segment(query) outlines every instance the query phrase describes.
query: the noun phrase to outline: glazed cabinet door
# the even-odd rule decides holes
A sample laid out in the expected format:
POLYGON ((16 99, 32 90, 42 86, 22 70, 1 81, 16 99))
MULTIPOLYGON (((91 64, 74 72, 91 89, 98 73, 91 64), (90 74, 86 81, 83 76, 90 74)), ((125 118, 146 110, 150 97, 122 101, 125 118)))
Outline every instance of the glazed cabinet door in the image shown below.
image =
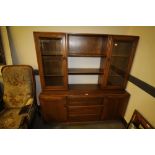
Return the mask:
POLYGON ((46 122, 65 122, 67 120, 67 116, 66 101, 66 97, 62 97, 60 96, 56 97, 50 96, 51 97, 45 96, 40 96, 41 111, 43 118, 46 122))
POLYGON ((35 32, 34 34, 36 47, 38 63, 39 67, 39 72, 41 81, 42 89, 54 90, 60 90, 67 89, 67 66, 66 47, 66 38, 65 34, 61 33, 47 33, 35 32))
POLYGON ((124 36, 112 36, 110 40, 109 58, 108 59, 107 72, 106 87, 111 88, 120 88, 122 89, 126 87, 127 82, 132 63, 138 40, 138 37, 124 36))

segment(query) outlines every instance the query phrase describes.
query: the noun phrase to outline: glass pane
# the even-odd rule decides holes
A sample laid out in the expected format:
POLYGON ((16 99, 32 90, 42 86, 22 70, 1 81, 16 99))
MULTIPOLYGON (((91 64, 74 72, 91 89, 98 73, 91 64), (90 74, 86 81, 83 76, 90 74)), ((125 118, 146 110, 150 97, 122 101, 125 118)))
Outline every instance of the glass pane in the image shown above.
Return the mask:
POLYGON ((42 58, 43 64, 44 74, 47 75, 53 75, 62 76, 63 74, 63 60, 61 56, 43 56, 42 58))
POLYGON ((112 56, 113 55, 118 55, 129 56, 132 48, 132 42, 126 41, 114 41, 113 48, 112 56))
POLYGON ((62 44, 62 39, 60 38, 41 38, 40 41, 41 51, 42 55, 61 55, 62 53, 62 48, 61 50, 62 44))
POLYGON ((121 41, 118 40, 114 41, 113 45, 112 54, 110 65, 110 69, 109 76, 107 84, 109 85, 116 86, 122 86, 124 84, 126 72, 128 67, 129 60, 131 51, 132 51, 132 44, 134 44, 130 41, 121 41))
POLYGON ((126 71, 128 64, 128 58, 122 57, 112 57, 111 62, 111 66, 113 66, 118 69, 125 71, 126 71))
POLYGON ((63 80, 64 77, 58 76, 52 77, 54 76, 45 76, 45 85, 50 86, 63 86, 64 85, 63 80))
POLYGON ((120 86, 123 84, 121 83, 125 80, 120 76, 109 76, 108 83, 108 85, 113 85, 118 86, 116 85, 120 86))

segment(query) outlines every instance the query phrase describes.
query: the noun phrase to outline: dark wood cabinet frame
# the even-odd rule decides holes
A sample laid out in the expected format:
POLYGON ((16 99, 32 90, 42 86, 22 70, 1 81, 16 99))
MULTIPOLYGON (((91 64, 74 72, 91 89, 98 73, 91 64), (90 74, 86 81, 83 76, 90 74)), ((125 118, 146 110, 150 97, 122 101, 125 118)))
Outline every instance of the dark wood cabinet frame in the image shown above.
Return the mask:
POLYGON ((68 123, 75 122, 114 120, 123 118, 124 116, 130 95, 129 93, 125 91, 126 86, 136 49, 139 37, 137 36, 112 35, 104 34, 78 34, 68 33, 38 32, 34 32, 34 37, 38 63, 40 79, 41 81, 42 91, 39 96, 41 107, 42 114, 45 121, 50 122, 64 122, 68 123), (100 68, 68 68, 68 63, 67 61, 68 57, 101 57, 100 68), (68 84, 68 75, 98 75, 98 84, 68 84), (113 50, 124 52, 123 55, 117 54, 113 54, 113 50), (55 57, 62 57, 62 62, 56 60, 59 60, 55 57), (46 77, 47 71, 51 73, 47 79, 46 77), (45 60, 44 55, 46 55, 48 61, 45 64, 46 58, 45 60), (123 70, 118 66, 126 68, 123 70), (57 76, 57 72, 62 74, 57 76), (119 48, 114 45, 118 46, 119 43, 119 48), (41 44, 43 44, 43 48, 41 44))
POLYGON ((1 29, 0 30, 0 65, 5 65, 6 63, 4 50, 2 42, 1 29))

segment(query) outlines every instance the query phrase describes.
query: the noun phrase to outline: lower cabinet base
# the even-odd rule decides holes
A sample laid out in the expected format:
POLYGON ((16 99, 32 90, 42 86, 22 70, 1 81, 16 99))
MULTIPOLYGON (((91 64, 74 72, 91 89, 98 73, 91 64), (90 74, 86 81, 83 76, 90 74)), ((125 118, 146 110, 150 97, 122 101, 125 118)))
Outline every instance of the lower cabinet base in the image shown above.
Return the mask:
POLYGON ((81 122, 94 121, 98 121, 100 117, 99 115, 94 115, 96 114, 92 115, 94 114, 90 115, 86 114, 87 115, 77 115, 73 116, 75 115, 70 115, 68 119, 69 122, 81 122))
POLYGON ((87 93, 87 95, 79 93, 73 94, 67 94, 63 93, 55 94, 53 93, 55 92, 47 93, 42 92, 39 97, 40 99, 41 111, 43 118, 46 122, 65 123, 78 123, 91 122, 98 122, 106 120, 121 120, 124 116, 130 95, 126 92, 120 93, 91 93, 87 93))

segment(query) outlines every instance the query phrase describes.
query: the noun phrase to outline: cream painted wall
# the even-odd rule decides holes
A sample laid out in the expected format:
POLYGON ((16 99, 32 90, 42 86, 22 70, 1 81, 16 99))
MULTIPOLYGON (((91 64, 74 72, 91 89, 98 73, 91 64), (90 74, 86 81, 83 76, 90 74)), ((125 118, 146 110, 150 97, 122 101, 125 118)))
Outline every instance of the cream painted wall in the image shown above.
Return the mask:
POLYGON ((135 76, 149 84, 155 86, 155 69, 152 68, 155 66, 155 27, 131 27, 129 31, 129 34, 136 35, 140 36, 139 44, 137 49, 135 57, 133 66, 131 72, 131 74, 135 76))
POLYGON ((12 64, 12 60, 10 46, 8 38, 8 35, 7 30, 5 26, 2 26, 1 28, 2 42, 5 54, 6 62, 7 65, 11 65, 12 64))
POLYGON ((147 94, 147 93, 140 89, 136 86, 129 82, 128 83, 127 91, 130 92, 131 95, 129 103, 126 111, 125 118, 125 119, 128 123, 130 119, 135 109, 136 109, 152 124, 155 128, 155 98, 147 94))
MULTIPOLYGON (((139 42, 134 61, 133 66, 131 72, 131 74, 138 78, 155 87, 155 68, 154 70, 155 62, 155 27, 131 27, 129 31, 129 34, 141 36, 139 42)), ((155 111, 154 113, 155 107, 155 98, 154 98, 143 91, 136 86, 129 82, 128 81, 127 91, 130 92, 131 95, 130 102, 129 102, 127 110, 126 109, 125 119, 126 119, 128 123, 133 113, 134 109, 136 109, 140 111, 146 119, 150 121, 155 128, 155 111)))
MULTIPOLYGON (((135 57, 133 65, 131 72, 132 75, 154 86, 155 86, 155 70, 153 70, 153 66, 155 66, 155 60, 154 62, 155 54, 155 27, 99 27, 45 27, 38 27, 35 26, 31 27, 9 27, 9 32, 13 44, 12 48, 13 54, 13 60, 14 64, 27 64, 32 65, 34 69, 38 68, 37 62, 34 42, 33 35, 33 31, 64 32, 73 32, 94 33, 113 34, 132 35, 136 35, 140 36, 140 39, 135 57)), ((127 122, 130 120, 132 114, 134 109, 136 108, 138 110, 155 126, 155 114, 153 110, 154 108, 155 110, 155 99, 131 83, 129 81, 127 88, 127 89, 131 95, 130 101, 125 115, 125 118, 127 122)), ((36 76, 37 84, 37 95, 41 91, 39 78, 37 77, 36 76)))
MULTIPOLYGON (((2 43, 5 55, 6 63, 7 65, 11 65, 12 64, 12 60, 10 46, 8 38, 7 30, 5 26, 2 26, 1 28, 0 26, 1 30, 2 43)), ((2 83, 1 71, 0 72, 0 83, 2 83)), ((1 69, 1 68, 4 66, 0 66, 0 71, 1 69)))

